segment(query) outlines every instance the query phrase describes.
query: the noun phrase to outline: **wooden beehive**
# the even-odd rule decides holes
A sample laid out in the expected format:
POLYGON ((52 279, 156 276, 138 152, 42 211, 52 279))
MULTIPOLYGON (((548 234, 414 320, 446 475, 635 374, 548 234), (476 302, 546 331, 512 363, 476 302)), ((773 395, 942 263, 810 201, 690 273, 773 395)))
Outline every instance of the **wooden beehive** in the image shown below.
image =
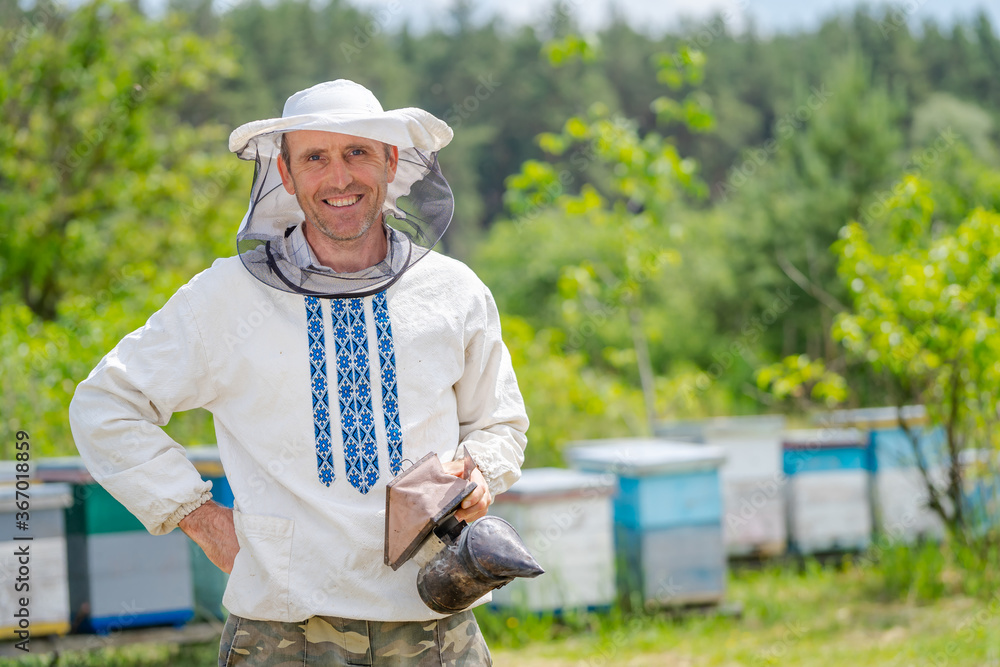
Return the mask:
POLYGON ((71 623, 74 630, 104 634, 124 629, 160 625, 182 625, 194 617, 193 592, 188 539, 179 529, 163 536, 152 536, 130 512, 94 481, 78 456, 38 461, 37 474, 41 480, 66 482, 71 485, 73 502, 65 511, 71 623))
POLYGON ((722 500, 718 470, 726 455, 721 448, 672 442, 659 439, 622 439, 578 443, 566 453, 572 465, 585 471, 614 474, 619 482, 614 508, 618 585, 629 601, 638 598, 647 605, 676 605, 718 603, 724 597, 727 565, 722 539, 722 500))
POLYGON ((786 431, 783 440, 783 466, 786 477, 789 540, 791 548, 798 553, 809 554, 836 551, 854 551, 866 549, 872 540, 872 518, 870 458, 866 433, 855 429, 809 429, 786 431))
POLYGON ((695 421, 663 422, 657 425, 656 434, 660 437, 722 447, 727 457, 720 471, 723 501, 723 538, 727 554, 731 556, 761 555, 772 556, 784 553, 787 543, 785 495, 781 483, 782 459, 781 436, 785 426, 785 418, 780 415, 725 417, 695 421))
POLYGON ((545 575, 532 579, 518 579, 493 593, 493 604, 537 611, 560 611, 576 608, 595 608, 611 606, 615 596, 612 496, 616 487, 614 477, 557 468, 524 469, 521 478, 511 489, 497 497, 489 512, 507 520, 517 531, 534 557, 545 570, 545 575))
MULTIPOLYGON (((900 412, 896 407, 835 411, 827 417, 834 424, 851 426, 867 432, 871 459, 870 466, 873 476, 873 497, 875 524, 877 530, 896 539, 911 542, 921 538, 941 539, 944 535, 944 525, 938 516, 928 506, 928 493, 925 480, 917 465, 917 453, 907 432, 900 424, 900 412)), ((945 435, 942 428, 928 425, 925 407, 917 405, 902 407, 902 419, 908 430, 916 436, 918 449, 927 469, 928 475, 937 488, 942 489, 947 485, 947 468, 945 435)))

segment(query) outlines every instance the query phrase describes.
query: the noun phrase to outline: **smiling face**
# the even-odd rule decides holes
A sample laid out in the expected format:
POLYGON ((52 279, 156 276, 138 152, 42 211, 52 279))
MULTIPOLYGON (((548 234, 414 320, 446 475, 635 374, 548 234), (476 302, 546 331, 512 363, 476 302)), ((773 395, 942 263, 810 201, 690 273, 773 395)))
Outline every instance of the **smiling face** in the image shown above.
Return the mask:
POLYGON ((306 225, 315 228, 330 242, 340 245, 365 239, 368 235, 381 232, 380 222, 388 185, 395 177, 398 155, 396 147, 387 148, 381 142, 354 136, 324 131, 298 130, 283 135, 289 163, 279 158, 278 166, 286 191, 295 196, 305 216, 306 225))

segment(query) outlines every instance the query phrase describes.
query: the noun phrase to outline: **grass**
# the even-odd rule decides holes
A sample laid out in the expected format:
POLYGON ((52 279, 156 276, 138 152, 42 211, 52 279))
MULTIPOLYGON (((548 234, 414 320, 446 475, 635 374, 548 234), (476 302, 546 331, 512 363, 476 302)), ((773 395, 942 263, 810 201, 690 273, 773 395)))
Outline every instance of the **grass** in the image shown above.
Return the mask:
MULTIPOLYGON (((483 622, 497 665, 569 667, 613 665, 671 667, 759 665, 909 667, 913 665, 962 666, 1000 665, 1000 592, 994 597, 970 597, 960 592, 966 583, 941 564, 939 545, 936 554, 928 547, 905 557, 893 550, 888 572, 883 565, 845 563, 823 567, 812 560, 801 566, 738 571, 731 579, 726 601, 743 605, 741 618, 721 615, 676 617, 663 614, 620 619, 617 623, 601 617, 590 620, 591 629, 562 636, 558 624, 545 618, 526 621, 514 615, 509 634, 498 633, 495 620, 483 622), (552 622, 555 629, 545 641, 545 621, 552 622), (885 589, 889 578, 897 589, 885 589), (927 582, 935 571, 939 575, 933 583, 927 582), (911 587, 900 588, 907 578, 911 587)), ((576 617, 570 623, 579 627, 586 624, 576 617)))
MULTIPOLYGON (((913 665, 947 667, 1000 665, 1000 589, 990 596, 978 584, 974 597, 967 594, 972 576, 948 565, 955 560, 935 545, 917 549, 884 551, 877 562, 865 559, 822 566, 814 561, 778 563, 759 570, 742 569, 732 573, 726 600, 743 608, 741 616, 645 614, 629 616, 616 609, 601 613, 574 613, 558 619, 549 616, 481 610, 477 613, 498 667, 556 667, 653 666, 660 667, 797 665, 803 667, 852 666, 909 667, 913 665)), ((0 661, 0 665, 39 665, 67 667, 208 667, 215 664, 217 644, 132 646, 90 653, 30 657, 16 661, 0 661)))

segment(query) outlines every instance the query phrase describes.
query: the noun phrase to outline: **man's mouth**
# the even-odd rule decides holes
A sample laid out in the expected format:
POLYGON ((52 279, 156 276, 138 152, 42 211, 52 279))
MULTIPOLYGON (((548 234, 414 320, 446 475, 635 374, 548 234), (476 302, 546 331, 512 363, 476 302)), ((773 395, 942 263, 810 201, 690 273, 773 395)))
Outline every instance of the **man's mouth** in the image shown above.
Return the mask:
POLYGON ((358 202, 362 197, 362 195, 349 195, 351 196, 346 196, 324 199, 323 202, 331 206, 339 208, 350 206, 358 202))

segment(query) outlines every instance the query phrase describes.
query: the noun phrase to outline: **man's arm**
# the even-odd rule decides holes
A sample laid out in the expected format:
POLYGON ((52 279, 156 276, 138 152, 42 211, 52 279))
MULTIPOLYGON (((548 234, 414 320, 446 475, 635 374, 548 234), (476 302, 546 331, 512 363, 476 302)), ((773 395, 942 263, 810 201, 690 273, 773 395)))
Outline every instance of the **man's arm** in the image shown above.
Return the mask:
MULTIPOLYGON (((512 367, 511 358, 501 338, 499 313, 488 289, 480 283, 483 296, 476 301, 477 310, 469 314, 467 322, 464 373, 455 386, 460 430, 459 452, 464 448, 475 462, 478 469, 472 474, 480 473, 486 484, 488 493, 487 506, 493 497, 506 490, 519 478, 527 439, 528 418, 512 367)), ((482 496, 474 503, 485 512, 482 496)))
POLYGON ((204 481, 186 456, 182 447, 162 430, 173 412, 204 406, 216 398, 205 350, 194 315, 182 289, 140 329, 125 337, 98 365, 86 380, 78 386, 68 412, 75 442, 86 465, 97 482, 103 486, 154 534, 168 533, 185 516, 211 499, 211 483, 204 481))

